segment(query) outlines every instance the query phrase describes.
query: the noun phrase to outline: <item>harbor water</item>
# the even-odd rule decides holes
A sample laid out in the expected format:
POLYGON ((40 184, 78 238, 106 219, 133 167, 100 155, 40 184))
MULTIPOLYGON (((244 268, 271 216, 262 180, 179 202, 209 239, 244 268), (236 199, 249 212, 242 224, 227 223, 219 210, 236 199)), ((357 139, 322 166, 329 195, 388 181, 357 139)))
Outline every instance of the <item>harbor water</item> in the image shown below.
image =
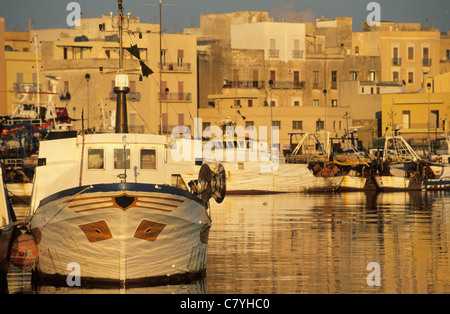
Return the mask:
POLYGON ((222 204, 213 204, 211 213, 213 224, 210 232, 206 276, 198 281, 176 285, 169 285, 117 290, 90 289, 86 287, 56 287, 31 284, 31 273, 10 267, 7 293, 139 293, 246 294, 373 294, 413 294, 450 293, 450 192, 425 193, 421 192, 375 193, 351 192, 353 193, 292 194, 257 195, 253 196, 227 196, 222 204))

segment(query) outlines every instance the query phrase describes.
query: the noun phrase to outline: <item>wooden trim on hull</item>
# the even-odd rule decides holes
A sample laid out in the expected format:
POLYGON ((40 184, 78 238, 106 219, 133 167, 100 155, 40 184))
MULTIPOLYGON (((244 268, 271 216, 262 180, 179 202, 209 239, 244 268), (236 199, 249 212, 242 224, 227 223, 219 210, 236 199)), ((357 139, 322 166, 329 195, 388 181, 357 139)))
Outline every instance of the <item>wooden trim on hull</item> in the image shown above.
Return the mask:
MULTIPOLYGON (((159 286, 172 285, 188 284, 194 281, 206 277, 206 270, 198 272, 188 272, 170 275, 171 276, 159 276, 143 278, 120 280, 101 278, 80 277, 81 288, 90 289, 99 289, 101 288, 106 289, 129 288, 155 287, 159 286)), ((44 286, 67 287, 67 277, 59 274, 50 275, 41 273, 35 270, 32 274, 32 281, 35 286, 44 286)))

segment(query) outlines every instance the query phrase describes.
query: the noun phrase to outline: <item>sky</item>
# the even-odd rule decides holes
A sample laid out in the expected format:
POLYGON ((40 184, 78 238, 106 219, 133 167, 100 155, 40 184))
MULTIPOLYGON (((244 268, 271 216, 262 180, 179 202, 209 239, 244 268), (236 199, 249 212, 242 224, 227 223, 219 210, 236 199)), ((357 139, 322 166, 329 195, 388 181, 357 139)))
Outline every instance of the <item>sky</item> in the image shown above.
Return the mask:
MULTIPOLYGON (((367 10, 367 5, 373 0, 228 0, 161 0, 169 6, 163 7, 163 19, 164 29, 168 32, 179 32, 184 28, 199 26, 201 14, 216 13, 230 13, 234 11, 267 11, 271 17, 278 21, 290 21, 294 18, 299 22, 314 22, 316 18, 353 17, 353 31, 360 31, 362 22, 374 9, 367 10)), ((66 21, 67 17, 71 12, 67 10, 67 5, 74 0, 1 0, 0 16, 5 18, 6 30, 28 31, 28 19, 32 19, 34 29, 63 28, 69 28, 66 21)), ((381 10, 381 21, 387 21, 420 23, 424 26, 433 26, 442 31, 450 30, 450 0, 378 0, 381 10)), ((132 16, 139 16, 142 23, 159 23, 159 10, 157 6, 148 6, 143 4, 158 4, 159 0, 123 0, 124 13, 130 12, 132 16)), ((84 18, 100 17, 102 14, 117 13, 117 0, 76 0, 80 5, 84 18)))

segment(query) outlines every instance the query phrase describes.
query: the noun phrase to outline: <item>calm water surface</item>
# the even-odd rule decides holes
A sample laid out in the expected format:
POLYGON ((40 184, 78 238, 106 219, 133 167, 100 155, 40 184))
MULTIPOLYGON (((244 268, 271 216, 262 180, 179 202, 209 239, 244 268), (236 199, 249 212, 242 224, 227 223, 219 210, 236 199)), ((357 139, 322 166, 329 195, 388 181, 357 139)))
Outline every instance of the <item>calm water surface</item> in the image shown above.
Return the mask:
MULTIPOLYGON (((213 225, 209 239, 207 274, 205 278, 190 284, 175 286, 166 286, 117 291, 107 290, 108 293, 183 293, 239 294, 382 293, 450 293, 450 193, 358 193, 333 194, 292 194, 249 196, 228 196, 222 204, 212 204, 213 225), (367 265, 373 262, 378 263, 380 277, 370 276, 374 269, 367 270, 367 265), (368 275, 371 282, 379 277, 379 286, 369 286, 367 282, 368 275)), ((12 269, 8 277, 9 293, 26 291, 36 293, 105 293, 101 290, 46 287, 30 288, 28 274, 12 269)))

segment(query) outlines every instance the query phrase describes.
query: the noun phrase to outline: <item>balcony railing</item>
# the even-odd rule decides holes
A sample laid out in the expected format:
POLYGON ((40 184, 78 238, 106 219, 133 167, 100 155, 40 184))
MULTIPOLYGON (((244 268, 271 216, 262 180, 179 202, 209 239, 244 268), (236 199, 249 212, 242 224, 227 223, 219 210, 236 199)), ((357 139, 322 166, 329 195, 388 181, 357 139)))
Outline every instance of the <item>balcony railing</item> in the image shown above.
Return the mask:
MULTIPOLYGON (((181 65, 175 64, 169 63, 171 64, 163 64, 162 69, 163 72, 183 72, 190 73, 191 71, 191 64, 189 63, 184 63, 181 65)), ((160 67, 160 63, 158 63, 159 68, 160 67)))
POLYGON ((425 58, 421 61, 423 61, 423 66, 427 66, 428 67, 432 65, 432 59, 425 58))
POLYGON ((279 50, 277 49, 269 49, 268 54, 270 59, 271 58, 279 58, 279 50))
POLYGON ((392 58, 392 63, 393 65, 400 66, 402 63, 402 59, 400 58, 392 58))
POLYGON ((304 50, 292 50, 292 56, 294 59, 303 58, 304 52, 304 50))
POLYGON ((234 88, 251 89, 253 88, 260 89, 264 88, 265 84, 265 82, 263 81, 235 81, 225 80, 224 83, 223 88, 234 88))
POLYGON ((188 102, 192 102, 192 97, 191 93, 158 93, 159 100, 163 102, 182 102, 186 103, 188 102))
POLYGON ((305 87, 305 82, 303 81, 274 81, 272 87, 274 89, 304 89, 305 87))
MULTIPOLYGON (((131 92, 126 95, 127 96, 127 100, 132 101, 140 101, 141 96, 140 92, 131 92)), ((117 100, 117 94, 113 92, 110 92, 109 100, 117 100)))

